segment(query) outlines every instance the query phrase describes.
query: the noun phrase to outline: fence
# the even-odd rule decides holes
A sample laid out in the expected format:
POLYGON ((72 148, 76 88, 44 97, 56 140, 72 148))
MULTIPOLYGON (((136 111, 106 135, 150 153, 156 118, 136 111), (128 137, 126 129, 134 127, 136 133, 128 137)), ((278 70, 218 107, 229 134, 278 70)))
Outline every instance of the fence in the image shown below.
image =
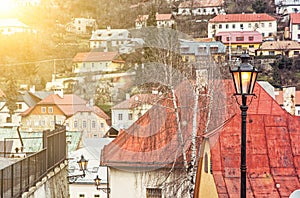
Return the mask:
POLYGON ((10 197, 12 198, 21 197, 22 193, 28 191, 29 188, 33 186, 46 175, 58 165, 63 162, 66 158, 66 131, 64 126, 57 125, 55 130, 52 131, 48 130, 43 132, 43 148, 42 150, 23 159, 1 170, 0 171, 0 198, 6 198, 10 197))

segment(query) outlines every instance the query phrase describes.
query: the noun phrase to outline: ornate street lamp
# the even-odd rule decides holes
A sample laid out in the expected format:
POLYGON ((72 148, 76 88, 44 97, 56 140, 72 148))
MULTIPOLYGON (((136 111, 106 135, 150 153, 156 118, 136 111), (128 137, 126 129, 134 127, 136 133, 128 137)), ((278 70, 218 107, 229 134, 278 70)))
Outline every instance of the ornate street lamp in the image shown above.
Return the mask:
POLYGON ((85 159, 83 155, 82 154, 80 160, 77 161, 77 162, 79 166, 80 171, 84 172, 82 174, 74 175, 69 175, 68 178, 69 183, 74 183, 79 177, 84 178, 85 176, 85 172, 87 169, 88 160, 85 159))
POLYGON ((107 193, 107 197, 109 197, 110 189, 109 187, 105 188, 100 188, 101 180, 103 179, 100 179, 98 175, 97 175, 95 179, 94 179, 96 187, 97 190, 101 190, 106 193, 107 193))
POLYGON ((246 123, 247 111, 248 107, 246 101, 247 103, 247 96, 252 95, 250 96, 254 96, 253 91, 257 78, 257 76, 259 72, 255 67, 248 63, 249 58, 250 58, 248 54, 242 54, 240 58, 241 58, 241 62, 242 61, 240 65, 230 70, 231 74, 232 74, 235 90, 235 96, 241 95, 242 99, 242 104, 240 104, 242 122, 241 129, 241 162, 240 166, 241 172, 241 181, 240 185, 241 185, 240 197, 242 198, 246 198, 246 168, 247 170, 246 163, 246 123))

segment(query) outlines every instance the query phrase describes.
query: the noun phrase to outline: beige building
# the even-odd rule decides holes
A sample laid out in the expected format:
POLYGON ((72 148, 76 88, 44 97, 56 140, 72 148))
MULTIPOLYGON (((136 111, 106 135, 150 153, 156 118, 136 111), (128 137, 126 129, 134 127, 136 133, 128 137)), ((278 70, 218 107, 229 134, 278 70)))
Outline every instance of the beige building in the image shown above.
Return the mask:
POLYGON ((119 58, 118 53, 119 52, 84 52, 80 53, 77 53, 73 60, 74 65, 73 66, 73 73, 97 72, 102 71, 107 71, 112 72, 110 71, 115 71, 122 68, 124 64, 124 61, 119 58))
POLYGON ((109 128, 110 118, 99 108, 94 106, 90 106, 86 101, 77 96, 72 94, 68 94, 62 95, 52 94, 47 97, 21 114, 22 118, 21 123, 21 131, 30 131, 34 132, 49 129, 54 129, 55 124, 59 124, 66 125, 67 131, 82 131, 86 137, 103 137, 103 136, 109 128))
POLYGON ((256 50, 256 55, 261 56, 267 56, 284 55, 289 57, 298 56, 300 51, 300 45, 298 42, 294 41, 266 41, 268 42, 263 42, 259 48, 259 49, 256 50))

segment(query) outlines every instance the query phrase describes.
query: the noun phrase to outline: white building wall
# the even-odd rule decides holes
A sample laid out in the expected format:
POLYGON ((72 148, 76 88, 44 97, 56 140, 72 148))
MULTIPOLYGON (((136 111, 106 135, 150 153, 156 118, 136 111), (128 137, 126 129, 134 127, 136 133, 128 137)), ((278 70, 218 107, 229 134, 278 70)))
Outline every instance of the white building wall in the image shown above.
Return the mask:
MULTIPOLYGON (((86 184, 78 184, 74 183, 74 184, 69 185, 69 190, 70 194, 69 198, 78 198, 81 196, 79 195, 84 195, 85 198, 93 198, 98 195, 100 195, 100 198, 106 198, 107 196, 107 194, 102 191, 96 189, 96 187, 94 183, 86 184)), ((106 185, 101 185, 100 188, 106 188, 106 185)))
POLYGON ((295 41, 300 42, 300 24, 291 24, 290 27, 291 39, 295 41), (299 39, 298 37, 299 34, 299 39))
POLYGON ((133 171, 124 171, 121 169, 110 168, 109 177, 109 183, 111 190, 110 198, 118 198, 122 197, 135 198, 146 198, 146 188, 162 188, 162 198, 170 197, 175 198, 184 198, 189 196, 184 196, 180 189, 177 196, 172 196, 173 188, 175 186, 174 183, 178 182, 182 182, 182 178, 179 179, 181 175, 182 171, 176 172, 174 169, 172 174, 167 177, 169 169, 155 169, 152 171, 145 172, 137 171, 131 170, 133 171), (157 185, 162 184, 159 186, 157 185))
POLYGON ((269 37, 277 34, 277 22, 275 21, 263 21, 259 22, 237 22, 231 23, 233 22, 221 23, 208 23, 208 36, 209 38, 213 38, 216 33, 227 31, 225 32, 236 31, 257 31, 263 34, 263 37, 269 37))

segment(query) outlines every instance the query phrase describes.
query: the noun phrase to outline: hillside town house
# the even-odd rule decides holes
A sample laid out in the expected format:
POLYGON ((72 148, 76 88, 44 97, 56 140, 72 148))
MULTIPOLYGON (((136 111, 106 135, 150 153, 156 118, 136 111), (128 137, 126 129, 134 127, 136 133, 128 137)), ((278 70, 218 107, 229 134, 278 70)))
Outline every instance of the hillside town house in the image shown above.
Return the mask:
POLYGON ((223 6, 224 1, 222 0, 205 0, 203 1, 198 0, 194 1, 183 1, 183 2, 179 4, 177 14, 180 15, 195 15, 193 16, 200 15, 216 15, 224 13, 223 6))
POLYGON ((215 35, 216 40, 220 41, 224 44, 225 44, 230 54, 230 56, 237 56, 241 55, 244 51, 248 51, 249 55, 253 55, 255 54, 255 50, 258 49, 263 40, 262 34, 256 31, 235 31, 229 32, 223 31, 225 32, 220 32, 215 35))
POLYGON ((275 7, 276 9, 276 13, 279 14, 284 15, 292 13, 296 13, 300 11, 300 2, 296 0, 274 0, 275 7))
MULTIPOLYGON (((173 104, 171 99, 167 97, 160 100, 148 111, 127 129, 120 130, 119 135, 109 144, 103 147, 100 164, 109 167, 109 186, 111 190, 110 198, 122 197, 126 190, 126 197, 136 198, 159 197, 168 197, 181 198, 187 194, 187 182, 184 182, 184 176, 186 173, 184 169, 181 151, 181 145, 179 145, 176 118, 173 104)), ((180 116, 185 122, 183 129, 184 133, 182 133, 185 144, 184 148, 188 154, 189 146, 189 142, 191 138, 192 114, 192 108, 187 108, 187 105, 193 104, 193 98, 189 97, 193 89, 188 82, 184 82, 175 87, 175 93, 180 111, 180 116)), ((201 114, 198 117, 205 116, 201 114)))
POLYGON ((127 98, 127 99, 116 105, 111 108, 112 116, 112 127, 113 127, 118 130, 122 129, 126 129, 129 127, 137 120, 149 110, 152 106, 158 100, 159 96, 158 94, 137 94, 132 96, 127 98))
POLYGON ((48 129, 54 129, 55 124, 60 124, 65 125, 68 131, 82 131, 85 137, 96 137, 98 138, 103 137, 106 132, 109 128, 110 118, 98 107, 89 105, 86 101, 77 96, 73 94, 64 94, 60 93, 50 95, 33 106, 21 114, 22 117, 20 130, 24 131, 28 131, 37 132, 48 129))
POLYGON ((35 34, 37 31, 29 26, 25 24, 18 19, 14 18, 0 18, 0 34, 5 35, 13 35, 18 33, 23 34, 31 34, 31 33, 35 34))
POLYGON ((295 41, 291 41, 287 40, 288 41, 273 41, 263 42, 259 48, 259 49, 256 50, 256 55, 259 56, 269 56, 284 55, 288 57, 291 57, 298 56, 300 51, 300 45, 299 43, 295 41))
POLYGON ((290 36, 291 40, 295 41, 300 42, 300 13, 292 13, 290 14, 289 29, 290 33, 289 38, 290 36))
POLYGON ((277 22, 276 18, 264 13, 260 14, 247 14, 241 13, 243 14, 224 14, 218 15, 210 20, 209 19, 208 26, 208 38, 213 38, 220 32, 224 32, 224 31, 228 32, 245 31, 257 31, 262 34, 263 38, 266 38, 276 36, 277 32, 277 22))
MULTIPOLYGON (((162 27, 172 28, 175 23, 175 20, 172 14, 162 14, 156 13, 155 18, 156 16, 156 21, 158 29, 159 28, 164 28, 162 27)), ((149 17, 149 15, 139 15, 135 21, 135 28, 137 29, 141 29, 143 27, 147 27, 147 21, 149 17)))
POLYGON ((129 31, 125 29, 112 29, 108 26, 107 29, 98 29, 92 32, 92 35, 90 39, 90 48, 93 49, 97 49, 104 52, 113 51, 118 51, 118 48, 123 45, 128 43, 131 39, 129 37, 129 31))
POLYGON ((78 34, 88 34, 92 33, 93 30, 97 28, 96 20, 91 18, 74 18, 72 22, 67 24, 66 27, 66 31, 68 32, 72 32, 78 34))
MULTIPOLYGON (((299 149, 300 125, 299 118, 290 114, 282 108, 279 105, 261 86, 257 83, 254 90, 256 97, 252 101, 247 112, 247 175, 247 197, 289 197, 296 190, 300 188, 299 175, 299 149)), ((203 148, 199 162, 196 183, 195 197, 199 198, 206 197, 216 198, 219 197, 239 197, 240 193, 240 128, 241 118, 239 105, 233 100, 232 96, 234 92, 232 82, 227 82, 225 89, 226 95, 228 99, 225 105, 230 108, 219 113, 227 115, 223 123, 215 129, 203 135, 203 140, 201 146, 203 148)))
POLYGON ((90 51, 92 52, 85 52, 77 53, 73 59, 73 64, 74 62, 73 69, 73 73, 77 74, 81 73, 94 72, 109 72, 118 70, 122 68, 123 68, 125 62, 119 57, 118 52, 96 52, 90 51))
POLYGON ((183 59, 183 61, 188 62, 197 62, 205 60, 208 56, 212 56, 216 62, 223 60, 225 60, 226 50, 226 48, 224 44, 218 41, 204 42, 198 41, 184 40, 180 40, 180 53, 183 59))

